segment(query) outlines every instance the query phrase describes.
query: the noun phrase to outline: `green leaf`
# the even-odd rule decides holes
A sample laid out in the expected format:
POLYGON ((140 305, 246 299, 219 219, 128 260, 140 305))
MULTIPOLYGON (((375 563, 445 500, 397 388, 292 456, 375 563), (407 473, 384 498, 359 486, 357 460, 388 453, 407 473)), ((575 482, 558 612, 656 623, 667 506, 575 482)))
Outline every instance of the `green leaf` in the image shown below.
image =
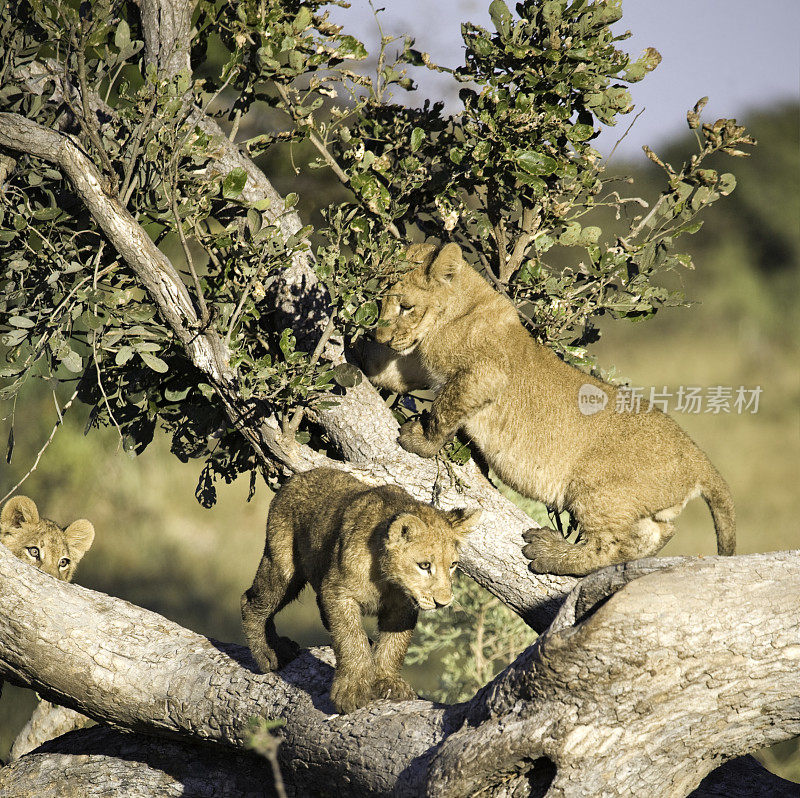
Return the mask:
POLYGON ((581 225, 577 222, 570 222, 558 238, 560 244, 567 246, 573 246, 580 243, 582 230, 581 225))
POLYGON ((379 315, 379 310, 376 301, 368 301, 360 306, 355 313, 354 319, 357 324, 365 326, 369 326, 375 322, 379 315))
POLYGON ((83 366, 82 357, 75 351, 70 349, 64 357, 59 357, 60 361, 67 369, 73 373, 81 373, 83 366))
POLYGON ((503 37, 507 37, 509 32, 512 19, 511 14, 508 8, 502 0, 493 0, 489 7, 489 14, 496 29, 503 37))
POLYGON ((167 400, 171 402, 177 402, 181 401, 186 398, 191 388, 187 387, 179 390, 175 389, 165 389, 164 395, 167 400))
POLYGON ((139 356, 146 365, 153 370, 159 373, 166 373, 169 367, 167 363, 158 357, 147 352, 140 351, 138 352, 139 356))
POLYGON ((227 199, 234 199, 241 195, 247 180, 247 173, 242 167, 236 167, 229 172, 225 177, 222 184, 222 195, 227 199))
POLYGON ((48 208, 43 208, 33 211, 33 217, 38 220, 43 221, 48 221, 54 219, 60 215, 62 211, 59 207, 50 207, 48 208))
POLYGON ((341 58, 350 58, 356 60, 362 60, 367 57, 367 52, 363 44, 352 36, 347 35, 340 37, 336 52, 336 55, 341 58))
POLYGON ((576 124, 567 129, 567 137, 570 141, 575 142, 584 141, 590 139, 594 134, 594 129, 592 125, 588 124, 576 124))
POLYGON ((17 345, 27 338, 28 334, 26 330, 21 329, 12 331, 4 335, 2 339, 3 344, 8 347, 12 347, 17 345))
POLYGON ((582 229, 580 237, 580 246, 588 246, 596 243, 599 239, 602 232, 601 228, 596 226, 588 226, 582 229))
POLYGON ((294 31, 301 32, 308 28, 312 20, 312 11, 306 6, 301 6, 295 18, 293 25, 294 31))
POLYGON ((133 355, 133 348, 129 346, 122 346, 117 352, 115 357, 115 361, 116 365, 121 366, 128 362, 133 355))
POLYGON ((535 175, 548 175, 554 172, 558 165, 556 160, 542 153, 532 150, 523 150, 514 154, 514 160, 521 168, 530 174, 535 175))
POLYGON ((127 53, 131 47, 130 28, 127 22, 123 18, 118 24, 114 39, 116 47, 119 49, 121 53, 127 53))
POLYGON ((32 328, 35 324, 34 320, 26 317, 15 316, 8 319, 8 324, 20 328, 32 328))
POLYGON ((737 184, 735 176, 730 173, 724 173, 719 177, 719 182, 717 186, 717 190, 722 196, 726 196, 734 190, 737 184))
POLYGON ((412 132, 411 137, 411 150, 414 151, 418 150, 422 142, 425 135, 425 131, 419 127, 415 127, 412 132))
POLYGON ((362 373, 358 368, 348 363, 342 363, 335 367, 332 372, 333 379, 341 386, 347 388, 354 387, 362 381, 362 373))

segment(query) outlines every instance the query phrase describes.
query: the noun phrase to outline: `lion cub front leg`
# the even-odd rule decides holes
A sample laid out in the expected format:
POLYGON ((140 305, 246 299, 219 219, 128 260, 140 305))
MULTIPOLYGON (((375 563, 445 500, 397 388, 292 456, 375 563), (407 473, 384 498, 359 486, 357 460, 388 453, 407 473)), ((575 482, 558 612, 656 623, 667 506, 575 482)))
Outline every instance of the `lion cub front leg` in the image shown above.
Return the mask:
POLYGON ((401 427, 398 442, 403 449, 427 458, 434 457, 443 446, 450 441, 466 420, 492 402, 505 385, 507 377, 495 364, 480 362, 471 368, 458 373, 448 380, 435 399, 424 426, 417 420, 408 421, 401 427))
POLYGON ((375 679, 374 666, 368 638, 363 628, 361 611, 357 602, 332 586, 323 584, 320 591, 320 603, 329 622, 329 629, 336 658, 336 669, 331 688, 331 699, 339 713, 348 713, 366 705, 373 699, 373 688, 375 679))
POLYGON ((381 608, 378 617, 379 637, 374 649, 375 671, 376 677, 373 694, 374 698, 383 698, 395 701, 412 700, 418 696, 410 685, 401 677, 400 673, 417 620, 417 612, 406 604, 406 606, 391 605, 381 608))

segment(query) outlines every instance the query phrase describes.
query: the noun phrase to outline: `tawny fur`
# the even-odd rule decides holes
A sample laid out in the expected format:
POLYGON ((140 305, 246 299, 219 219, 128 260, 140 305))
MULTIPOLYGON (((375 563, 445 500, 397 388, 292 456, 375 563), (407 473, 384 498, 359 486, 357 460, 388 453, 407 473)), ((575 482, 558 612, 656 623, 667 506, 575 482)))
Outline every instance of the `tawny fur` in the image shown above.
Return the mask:
POLYGON ((40 518, 36 504, 27 496, 16 496, 7 501, 0 514, 0 541, 18 558, 63 581, 71 581, 77 565, 91 546, 95 535, 94 527, 87 519, 78 519, 64 529, 48 519, 40 518))
POLYGON ((365 372, 375 384, 400 392, 426 384, 438 392, 424 424, 412 420, 401 427, 399 442, 405 450, 430 458, 462 428, 498 476, 522 495, 541 501, 553 509, 569 511, 581 527, 584 542, 572 545, 551 529, 532 529, 524 535, 528 543, 523 549, 533 571, 582 576, 602 566, 656 554, 673 535, 673 521, 688 500, 702 494, 710 508, 716 529, 718 553, 733 554, 735 546, 734 508, 728 486, 701 450, 671 418, 656 409, 649 412, 616 412, 617 389, 564 363, 551 350, 535 341, 525 330, 512 303, 497 292, 464 261, 459 246, 450 243, 440 250, 430 245, 411 245, 406 256, 414 265, 390 291, 383 304, 376 336, 379 345, 367 350, 365 372), (579 389, 588 383, 608 395, 606 408, 588 416, 579 411, 579 389), (403 373, 414 375, 403 385, 403 373))
MULTIPOLYGON (((62 581, 71 581, 77 565, 91 546, 95 535, 94 526, 86 519, 78 519, 64 529, 48 519, 40 518, 36 504, 27 496, 17 496, 8 500, 0 512, 0 541, 19 559, 62 581)), ((0 679, 0 694, 3 683, 0 679)))
POLYGON ((350 712, 380 697, 399 701, 416 697, 414 691, 399 675, 420 609, 432 610, 452 602, 452 575, 456 565, 458 545, 477 519, 478 511, 441 511, 413 499, 406 491, 394 486, 371 487, 336 469, 321 468, 292 477, 273 498, 268 515, 265 550, 252 585, 243 595, 241 605, 244 631, 256 663, 265 673, 284 666, 300 652, 295 642, 277 635, 273 616, 296 597, 308 582, 315 590, 322 620, 331 635, 337 664, 330 697, 339 712, 350 712), (378 638, 372 650, 362 625, 362 612, 378 616, 378 638))

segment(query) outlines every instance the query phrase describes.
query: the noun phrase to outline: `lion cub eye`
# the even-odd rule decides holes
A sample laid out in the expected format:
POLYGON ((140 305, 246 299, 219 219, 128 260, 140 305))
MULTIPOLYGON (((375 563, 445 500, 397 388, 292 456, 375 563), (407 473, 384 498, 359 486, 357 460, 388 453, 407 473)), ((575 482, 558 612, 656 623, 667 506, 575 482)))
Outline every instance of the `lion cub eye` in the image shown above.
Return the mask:
POLYGON ((426 561, 427 562, 421 562, 417 563, 418 568, 424 572, 430 573, 431 569, 431 563, 426 561))
POLYGON ((60 569, 64 569, 68 567, 70 563, 70 559, 66 558, 62 558, 59 562, 59 567, 60 569))
POLYGON ((38 547, 34 546, 26 547, 26 551, 30 557, 36 560, 40 559, 40 551, 38 547))
POLYGON ((453 571, 456 569, 460 562, 456 561, 451 564, 450 570, 453 571))
POLYGON ((411 312, 414 309, 413 306, 405 305, 400 304, 399 315, 404 316, 411 312))

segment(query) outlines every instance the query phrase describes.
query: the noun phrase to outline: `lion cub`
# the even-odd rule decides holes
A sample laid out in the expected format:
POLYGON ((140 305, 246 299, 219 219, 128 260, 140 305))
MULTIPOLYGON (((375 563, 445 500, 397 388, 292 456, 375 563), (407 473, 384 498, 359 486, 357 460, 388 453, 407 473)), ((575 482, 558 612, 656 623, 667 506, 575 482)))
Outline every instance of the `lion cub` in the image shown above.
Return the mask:
POLYGON ((460 509, 444 512, 416 500, 397 486, 370 487, 337 469, 321 468, 293 476, 273 498, 268 515, 265 550, 252 586, 241 597, 243 628, 256 663, 265 673, 285 666, 300 650, 290 639, 278 637, 273 619, 276 613, 294 599, 308 582, 314 588, 323 623, 330 633, 337 662, 330 696, 338 711, 348 713, 378 698, 405 700, 417 697, 400 673, 419 610, 431 610, 449 605, 452 600, 452 575, 457 563, 458 544, 478 520, 479 512, 460 509), (362 613, 378 614, 378 639, 372 649, 362 626, 362 613))
POLYGON ((464 261, 459 246, 450 243, 439 250, 431 245, 411 245, 406 256, 414 265, 396 284, 384 301, 375 339, 395 351, 367 350, 365 373, 375 384, 402 392, 403 375, 410 375, 409 388, 425 380, 438 392, 425 423, 409 420, 400 430, 399 443, 405 450, 430 458, 462 428, 501 479, 520 493, 560 511, 567 509, 582 528, 583 543, 569 544, 553 529, 533 529, 526 532, 523 552, 536 572, 583 575, 603 566, 656 554, 674 534, 673 521, 689 500, 701 494, 713 514, 719 554, 733 554, 735 545, 734 507, 728 486, 705 455, 671 418, 660 412, 615 412, 617 389, 585 374, 560 360, 553 351, 535 341, 525 330, 511 301, 498 293, 464 261), (608 397, 604 408, 588 414, 581 412, 580 398, 587 392, 608 397))
POLYGON ((0 541, 18 558, 63 581, 71 581, 77 565, 93 543, 95 532, 92 523, 85 519, 76 520, 64 530, 49 519, 40 518, 36 504, 27 496, 17 496, 8 500, 0 513, 0 541))
MULTIPOLYGON (((91 546, 95 535, 94 526, 86 519, 78 519, 64 529, 48 519, 40 518, 36 504, 27 496, 17 496, 8 500, 0 512, 0 542, 8 548, 14 556, 63 581, 71 581, 78 563, 91 546)), ((4 683, 0 679, 0 694, 4 683)))

